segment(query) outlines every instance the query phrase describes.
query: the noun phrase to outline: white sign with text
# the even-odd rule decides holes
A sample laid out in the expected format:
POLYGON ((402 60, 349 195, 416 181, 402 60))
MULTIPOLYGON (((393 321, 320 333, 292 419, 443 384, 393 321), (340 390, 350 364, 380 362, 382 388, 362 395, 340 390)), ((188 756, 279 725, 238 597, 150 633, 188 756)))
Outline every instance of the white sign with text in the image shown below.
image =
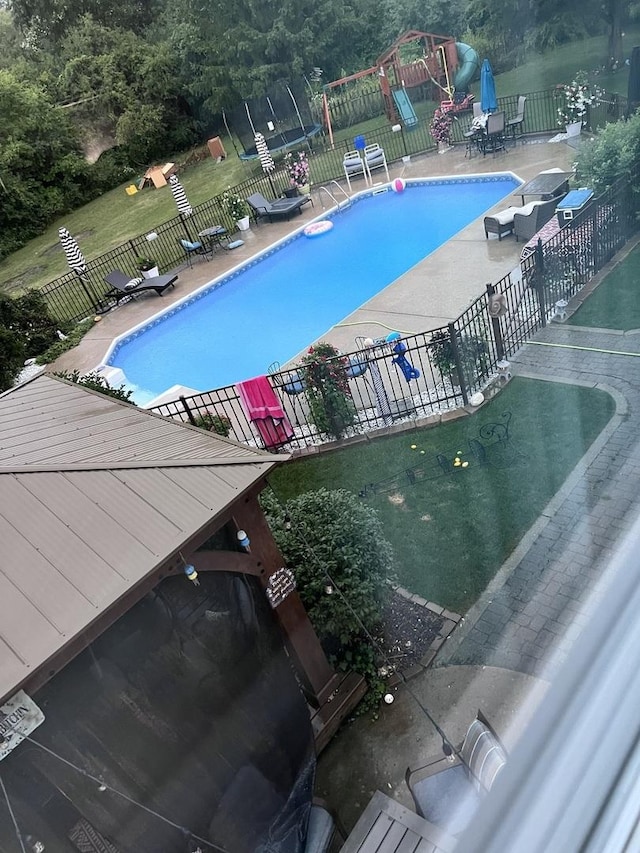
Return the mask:
POLYGON ((8 700, 0 708, 0 760, 4 759, 20 742, 44 721, 45 717, 41 710, 25 692, 21 690, 8 700))

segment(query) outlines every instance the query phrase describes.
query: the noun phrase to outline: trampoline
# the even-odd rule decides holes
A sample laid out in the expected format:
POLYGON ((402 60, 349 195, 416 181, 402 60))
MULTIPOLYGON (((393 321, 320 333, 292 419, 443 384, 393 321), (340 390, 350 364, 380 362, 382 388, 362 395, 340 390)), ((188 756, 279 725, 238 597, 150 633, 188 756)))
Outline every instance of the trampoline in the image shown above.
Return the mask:
POLYGON ((322 126, 312 112, 307 99, 304 84, 292 84, 282 80, 264 95, 245 100, 231 111, 223 113, 225 124, 230 135, 233 133, 239 140, 244 152, 237 152, 243 161, 258 158, 255 142, 256 133, 262 133, 270 152, 284 151, 302 144, 310 144, 310 140, 322 130, 322 126))

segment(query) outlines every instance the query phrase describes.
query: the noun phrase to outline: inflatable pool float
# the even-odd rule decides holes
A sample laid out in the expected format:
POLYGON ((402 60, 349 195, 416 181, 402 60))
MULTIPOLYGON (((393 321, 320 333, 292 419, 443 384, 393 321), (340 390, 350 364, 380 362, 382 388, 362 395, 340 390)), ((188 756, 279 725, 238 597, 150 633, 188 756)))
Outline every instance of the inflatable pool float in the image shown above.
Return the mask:
POLYGON ((316 237, 328 232, 333 228, 333 222, 329 220, 316 221, 304 227, 303 232, 306 237, 316 237))

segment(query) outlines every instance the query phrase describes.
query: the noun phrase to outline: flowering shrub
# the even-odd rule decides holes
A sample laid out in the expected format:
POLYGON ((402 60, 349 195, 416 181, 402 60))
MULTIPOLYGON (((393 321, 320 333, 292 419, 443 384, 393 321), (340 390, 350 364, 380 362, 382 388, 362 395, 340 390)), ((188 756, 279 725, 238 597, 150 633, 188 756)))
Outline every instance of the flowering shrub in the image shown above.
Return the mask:
POLYGON ((245 217, 249 212, 246 202, 238 195, 230 190, 228 190, 223 193, 221 201, 224 210, 234 221, 238 221, 245 217))
POLYGON ((439 143, 444 143, 448 144, 450 139, 452 120, 452 116, 449 111, 437 108, 434 113, 430 127, 430 132, 433 138, 439 143))
POLYGON ((312 346, 302 360, 303 372, 312 421, 319 431, 335 438, 341 438, 347 427, 353 424, 356 412, 351 395, 346 371, 349 366, 348 358, 341 356, 332 344, 321 342, 315 346, 312 346))
POLYGON ((578 71, 574 80, 571 84, 561 84, 556 87, 556 94, 562 101, 557 108, 558 122, 560 126, 584 120, 588 106, 599 104, 600 94, 599 89, 591 90, 587 81, 586 72, 578 71))
POLYGON ((299 188, 309 184, 309 165, 307 155, 305 151, 300 151, 294 154, 288 153, 285 158, 290 180, 290 186, 299 188))

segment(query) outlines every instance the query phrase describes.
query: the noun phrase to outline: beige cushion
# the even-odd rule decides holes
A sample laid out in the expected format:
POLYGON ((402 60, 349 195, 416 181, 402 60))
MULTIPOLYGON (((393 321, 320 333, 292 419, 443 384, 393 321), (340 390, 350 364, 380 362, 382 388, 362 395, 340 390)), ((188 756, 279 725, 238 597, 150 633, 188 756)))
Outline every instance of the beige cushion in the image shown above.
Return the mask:
POLYGON ((522 208, 514 206, 510 206, 509 208, 487 217, 489 219, 495 220, 501 225, 506 225, 513 222, 514 214, 521 212, 522 208))

